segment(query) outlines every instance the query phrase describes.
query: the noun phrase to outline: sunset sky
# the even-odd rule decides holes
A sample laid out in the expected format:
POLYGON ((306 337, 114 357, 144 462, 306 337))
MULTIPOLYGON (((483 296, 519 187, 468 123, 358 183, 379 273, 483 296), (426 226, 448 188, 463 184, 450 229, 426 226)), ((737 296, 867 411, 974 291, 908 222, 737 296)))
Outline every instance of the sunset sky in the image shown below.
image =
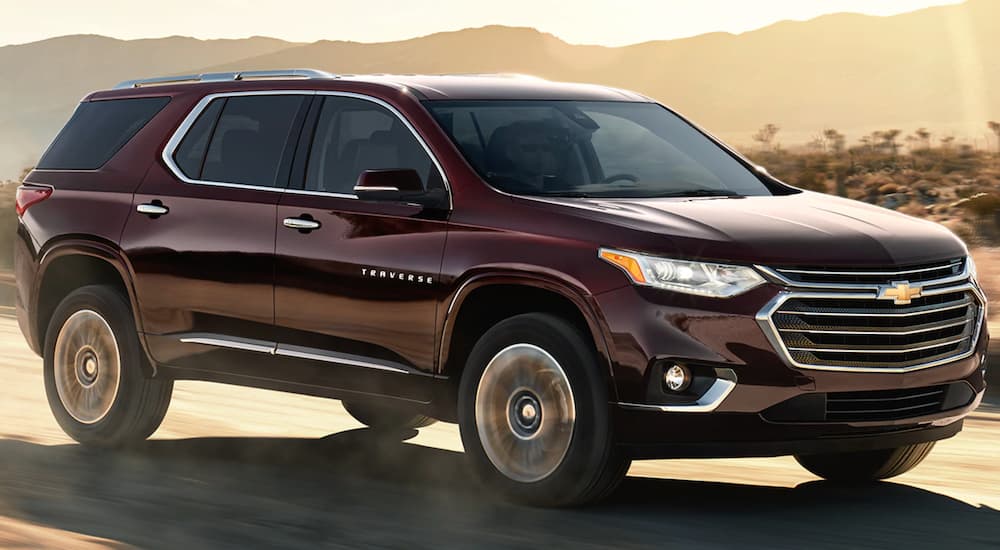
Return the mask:
POLYGON ((960 3, 956 0, 578 0, 571 2, 548 0, 503 0, 488 2, 464 0, 425 0, 421 1, 381 0, 294 0, 272 1, 250 0, 174 0, 156 4, 132 0, 0 0, 0 45, 24 43, 67 34, 98 34, 127 39, 181 35, 203 38, 237 38, 260 35, 305 42, 327 39, 375 42, 410 38, 440 31, 495 24, 536 27, 572 43, 619 45, 689 36, 715 31, 744 32, 786 19, 804 20, 828 13, 845 11, 878 15, 889 15, 936 5, 960 3))

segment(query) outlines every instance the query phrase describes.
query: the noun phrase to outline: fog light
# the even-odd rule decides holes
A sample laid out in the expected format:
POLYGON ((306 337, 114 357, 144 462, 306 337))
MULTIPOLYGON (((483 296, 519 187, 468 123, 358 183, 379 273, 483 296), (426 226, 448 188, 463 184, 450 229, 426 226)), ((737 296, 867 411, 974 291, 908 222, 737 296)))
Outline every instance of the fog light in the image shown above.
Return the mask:
POLYGON ((691 375, 689 370, 685 367, 678 364, 674 364, 665 370, 664 375, 664 382, 666 386, 670 391, 679 392, 687 389, 691 381, 691 375))

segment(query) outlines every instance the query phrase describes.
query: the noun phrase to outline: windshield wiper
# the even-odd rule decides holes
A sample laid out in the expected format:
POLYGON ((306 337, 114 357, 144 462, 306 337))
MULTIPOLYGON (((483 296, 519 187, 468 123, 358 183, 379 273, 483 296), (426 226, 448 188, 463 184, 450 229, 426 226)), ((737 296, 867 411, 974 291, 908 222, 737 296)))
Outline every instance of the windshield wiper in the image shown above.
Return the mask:
POLYGON ((727 190, 699 189, 695 189, 691 190, 686 190, 655 195, 656 198, 667 197, 724 197, 743 198, 746 196, 727 190))

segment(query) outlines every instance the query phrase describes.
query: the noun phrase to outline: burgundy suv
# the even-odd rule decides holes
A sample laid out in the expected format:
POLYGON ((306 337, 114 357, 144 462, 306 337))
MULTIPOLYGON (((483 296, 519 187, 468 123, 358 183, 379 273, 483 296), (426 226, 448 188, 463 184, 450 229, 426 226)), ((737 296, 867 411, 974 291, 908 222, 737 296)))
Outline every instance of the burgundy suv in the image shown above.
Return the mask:
POLYGON ((565 505, 596 500, 616 488, 634 458, 792 456, 823 479, 858 481, 893 477, 919 464, 937 440, 955 435, 984 392, 985 302, 964 244, 942 227, 873 206, 789 187, 664 106, 633 92, 514 76, 341 76, 298 70, 245 72, 133 81, 87 96, 18 191, 17 310, 21 331, 44 362, 46 391, 55 417, 68 435, 85 444, 122 447, 154 433, 167 409, 174 379, 204 380, 335 398, 358 420, 376 429, 408 430, 438 419, 458 423, 468 458, 490 487, 511 498, 538 504, 565 505))

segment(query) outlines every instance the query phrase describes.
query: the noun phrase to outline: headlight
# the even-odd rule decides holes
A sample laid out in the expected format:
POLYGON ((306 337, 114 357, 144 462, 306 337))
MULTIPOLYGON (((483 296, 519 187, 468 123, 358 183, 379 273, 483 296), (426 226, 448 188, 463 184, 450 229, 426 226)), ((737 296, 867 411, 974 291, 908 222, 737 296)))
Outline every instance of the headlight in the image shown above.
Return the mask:
POLYGON ((972 256, 968 255, 965 260, 966 262, 966 268, 970 278, 973 282, 977 282, 977 269, 974 261, 972 256))
POLYGON ((669 259, 650 256, 635 253, 602 248, 599 252, 601 258, 626 272, 635 284, 643 285, 696 295, 725 298, 742 294, 764 283, 764 278, 751 267, 669 259))

